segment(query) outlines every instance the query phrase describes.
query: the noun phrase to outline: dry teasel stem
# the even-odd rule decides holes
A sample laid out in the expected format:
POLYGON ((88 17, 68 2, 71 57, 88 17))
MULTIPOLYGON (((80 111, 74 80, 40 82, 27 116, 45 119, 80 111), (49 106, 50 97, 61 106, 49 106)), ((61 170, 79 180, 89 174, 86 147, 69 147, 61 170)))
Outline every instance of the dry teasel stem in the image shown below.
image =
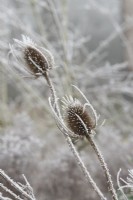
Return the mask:
MULTIPOLYGON (((2 183, 0 181, 0 188, 2 188, 2 189, 5 193, 10 195, 13 198, 11 199, 22 200, 26 199, 29 200, 36 200, 34 195, 33 190, 29 183, 24 175, 23 176, 24 180, 26 184, 24 185, 20 183, 15 182, 15 181, 8 176, 4 171, 0 169, 0 178, 3 178, 6 182, 7 184, 8 182, 8 187, 2 183), (11 186, 10 188, 9 190, 9 186, 11 186)), ((0 195, 0 199, 2 200, 6 200, 10 198, 3 197, 1 193, 0 195)))
MULTIPOLYGON (((56 110, 54 105, 52 105, 51 100, 51 98, 49 98, 49 103, 55 119, 56 121, 56 123, 59 129, 60 129, 64 136, 74 156, 78 164, 87 180, 92 186, 95 191, 100 198, 100 199, 105 200, 106 200, 106 198, 101 191, 91 176, 89 172, 84 164, 84 163, 81 159, 71 139, 71 137, 75 137, 76 136, 72 134, 74 133, 69 129, 68 129, 63 120, 61 115, 58 115, 57 111, 56 110)), ((55 102, 56 105, 59 102, 55 102)))
MULTIPOLYGON (((106 200, 106 196, 105 198, 103 194, 100 190, 99 187, 98 187, 93 179, 90 174, 80 157, 71 139, 71 137, 75 137, 76 134, 72 134, 74 133, 69 129, 68 128, 65 124, 63 119, 61 115, 60 116, 55 108, 58 107, 58 101, 55 101, 54 105, 53 103, 52 105, 51 98, 49 98, 49 103, 55 119, 56 121, 56 123, 58 127, 61 131, 63 134, 71 150, 78 164, 87 180, 92 186, 95 191, 100 198, 104 200, 106 200)), ((95 116, 96 114, 94 110, 95 116)))
POLYGON ((96 155, 97 155, 98 159, 100 162, 101 167, 102 167, 107 180, 108 186, 108 190, 112 195, 113 200, 118 200, 118 199, 115 188, 114 187, 110 172, 109 171, 107 164, 105 161, 103 156, 101 152, 93 138, 90 134, 87 134, 86 137, 89 142, 94 150, 96 155))

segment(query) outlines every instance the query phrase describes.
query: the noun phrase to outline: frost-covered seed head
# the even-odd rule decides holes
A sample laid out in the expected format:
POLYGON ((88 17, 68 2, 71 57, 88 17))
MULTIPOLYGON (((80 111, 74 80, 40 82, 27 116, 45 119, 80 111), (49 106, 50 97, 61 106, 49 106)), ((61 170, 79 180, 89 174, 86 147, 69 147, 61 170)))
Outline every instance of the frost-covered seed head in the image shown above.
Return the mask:
POLYGON ((38 74, 42 74, 46 72, 49 68, 48 62, 47 60, 42 53, 38 50, 30 46, 27 46, 24 50, 24 58, 27 65, 30 70, 36 75, 38 74))
POLYGON ((90 131, 95 128, 95 124, 91 117, 83 105, 76 99, 73 99, 71 96, 69 97, 64 98, 63 103, 63 108, 65 112, 64 117, 65 120, 69 129, 77 135, 82 135, 82 136, 86 135, 86 131, 88 131, 88 133, 92 132, 90 131))
POLYGON ((54 60, 53 57, 49 51, 36 45, 29 37, 23 36, 22 37, 22 41, 15 39, 14 38, 15 44, 9 47, 11 47, 11 52, 14 56, 20 62, 24 65, 24 68, 18 70, 25 72, 23 71, 27 72, 36 77, 44 75, 49 69, 53 68, 54 64, 54 60))

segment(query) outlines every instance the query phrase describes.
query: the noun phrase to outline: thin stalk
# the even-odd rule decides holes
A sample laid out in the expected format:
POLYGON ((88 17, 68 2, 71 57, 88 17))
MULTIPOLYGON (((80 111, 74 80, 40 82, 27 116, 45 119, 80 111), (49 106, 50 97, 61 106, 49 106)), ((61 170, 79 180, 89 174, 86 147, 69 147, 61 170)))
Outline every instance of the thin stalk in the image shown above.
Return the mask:
MULTIPOLYGON (((24 191, 23 187, 22 189, 20 185, 19 185, 8 176, 6 175, 4 171, 0 169, 0 176, 4 178, 4 180, 5 180, 17 191, 21 194, 27 199, 30 200, 34 200, 32 196, 30 195, 25 191, 24 191)), ((6 190, 6 187, 2 186, 2 183, 0 186, 4 188, 3 189, 9 193, 10 190, 7 188, 6 190)))
POLYGON ((69 135, 64 134, 64 135, 69 146, 75 158, 83 173, 86 178, 86 179, 92 186, 92 187, 97 194, 101 199, 106 200, 106 196, 105 198, 103 194, 98 187, 95 182, 92 178, 89 172, 84 164, 84 163, 81 159, 78 152, 77 151, 75 147, 72 142, 71 137, 70 139, 69 135))
POLYGON ((56 92, 54 88, 53 84, 49 76, 48 72, 47 72, 43 75, 46 80, 48 85, 51 92, 52 100, 54 102, 56 102, 57 98, 56 97, 56 92))
POLYGON ((55 111, 56 111, 59 117, 61 117, 61 116, 58 104, 57 102, 56 91, 50 78, 48 73, 47 72, 43 75, 46 80, 49 87, 51 93, 53 106, 55 107, 55 111))
POLYGON ((88 133, 86 136, 86 137, 89 142, 94 150, 100 162, 102 168, 103 168, 107 181, 109 188, 108 190, 111 192, 113 200, 118 200, 117 193, 116 195, 116 190, 114 188, 113 183, 110 172, 109 171, 108 167, 105 161, 103 156, 95 142, 92 137, 92 135, 91 137, 88 133))
MULTIPOLYGON (((17 195, 12 191, 5 186, 1 183, 0 182, 0 187, 5 191, 7 191, 5 192, 11 195, 11 196, 18 200, 24 200, 22 198, 17 195)), ((0 199, 1 199, 1 198, 0 197, 0 199)))

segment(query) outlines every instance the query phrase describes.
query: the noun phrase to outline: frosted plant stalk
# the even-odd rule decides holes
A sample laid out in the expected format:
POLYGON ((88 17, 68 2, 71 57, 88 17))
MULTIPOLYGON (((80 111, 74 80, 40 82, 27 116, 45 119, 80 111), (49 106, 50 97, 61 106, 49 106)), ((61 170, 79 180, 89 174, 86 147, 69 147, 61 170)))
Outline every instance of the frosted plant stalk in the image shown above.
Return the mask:
POLYGON ((111 192, 113 200, 118 200, 118 198, 116 192, 114 188, 113 183, 109 170, 102 154, 95 142, 93 138, 93 130, 96 126, 98 123, 98 117, 96 112, 92 105, 90 103, 82 92, 75 86, 74 86, 82 96, 85 100, 86 102, 83 106, 78 99, 74 99, 71 97, 72 96, 64 98, 63 102, 64 106, 65 114, 65 120, 67 123, 69 129, 76 135, 81 135, 87 138, 87 139, 91 145, 94 150, 103 169, 106 177, 109 188, 108 189, 110 193, 111 192), (88 106, 93 112, 94 121, 90 115, 87 111, 86 106, 88 106))

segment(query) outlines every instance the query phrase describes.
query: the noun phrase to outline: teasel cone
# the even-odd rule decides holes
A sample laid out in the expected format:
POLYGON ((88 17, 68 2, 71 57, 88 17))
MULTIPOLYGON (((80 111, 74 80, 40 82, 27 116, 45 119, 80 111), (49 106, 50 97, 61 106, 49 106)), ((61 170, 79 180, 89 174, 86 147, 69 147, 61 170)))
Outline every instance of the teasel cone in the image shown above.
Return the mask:
POLYGON ((86 110, 85 106, 81 104, 79 100, 75 99, 73 99, 70 95, 69 97, 65 97, 62 102, 63 102, 63 110, 65 111, 63 117, 66 123, 68 128, 75 134, 81 136, 86 136, 87 134, 91 134, 91 129, 92 131, 95 127, 95 122, 92 118, 88 111, 86 110))
MULTIPOLYGON (((49 73, 48 73, 50 69, 52 69, 54 65, 54 61, 53 57, 49 51, 45 49, 43 49, 43 53, 37 48, 35 46, 31 46, 27 45, 24 50, 24 59, 26 64, 29 69, 36 77, 41 76, 45 77, 47 83, 50 89, 51 94, 53 103, 54 104, 56 100, 55 88, 54 90, 53 84, 50 78, 49 73)), ((56 108, 57 113, 58 111, 57 104, 55 106, 56 108)))
POLYGON ((45 74, 48 70, 49 69, 49 65, 47 60, 45 56, 37 49, 30 46, 27 46, 24 50, 24 58, 27 65, 27 66, 35 76, 40 75, 40 74, 45 75, 45 74))
POLYGON ((10 51, 20 64, 18 67, 18 71, 19 71, 27 75, 28 76, 33 76, 36 78, 40 77, 41 76, 45 76, 48 71, 54 67, 54 59, 52 55, 48 50, 37 45, 32 41, 29 37, 22 35, 22 40, 20 40, 14 39, 14 44, 10 46, 11 51, 10 51))

